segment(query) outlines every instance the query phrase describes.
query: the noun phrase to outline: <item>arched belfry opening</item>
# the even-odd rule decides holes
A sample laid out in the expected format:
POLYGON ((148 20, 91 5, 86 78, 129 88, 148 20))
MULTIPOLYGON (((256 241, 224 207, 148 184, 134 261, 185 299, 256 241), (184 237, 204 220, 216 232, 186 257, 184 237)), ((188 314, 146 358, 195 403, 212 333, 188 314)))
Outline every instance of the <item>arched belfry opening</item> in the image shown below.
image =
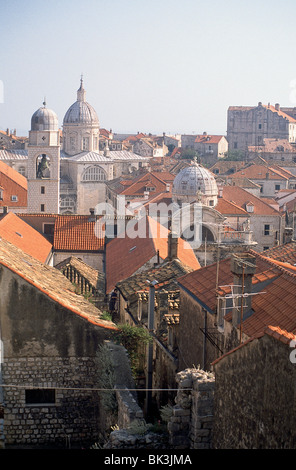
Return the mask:
POLYGON ((49 179, 50 177, 50 157, 46 154, 41 154, 37 157, 36 162, 36 178, 39 179, 49 179))

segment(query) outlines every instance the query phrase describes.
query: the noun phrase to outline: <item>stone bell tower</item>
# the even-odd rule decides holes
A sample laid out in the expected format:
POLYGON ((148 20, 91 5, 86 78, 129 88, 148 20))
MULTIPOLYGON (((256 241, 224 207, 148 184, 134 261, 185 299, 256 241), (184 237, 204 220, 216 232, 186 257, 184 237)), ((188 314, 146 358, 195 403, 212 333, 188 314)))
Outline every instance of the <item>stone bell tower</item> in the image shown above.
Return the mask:
POLYGON ((42 108, 41 106, 33 115, 31 119, 31 129, 29 133, 28 158, 28 213, 48 213, 59 214, 60 172, 60 139, 57 116, 54 111, 47 108, 45 101, 42 108))

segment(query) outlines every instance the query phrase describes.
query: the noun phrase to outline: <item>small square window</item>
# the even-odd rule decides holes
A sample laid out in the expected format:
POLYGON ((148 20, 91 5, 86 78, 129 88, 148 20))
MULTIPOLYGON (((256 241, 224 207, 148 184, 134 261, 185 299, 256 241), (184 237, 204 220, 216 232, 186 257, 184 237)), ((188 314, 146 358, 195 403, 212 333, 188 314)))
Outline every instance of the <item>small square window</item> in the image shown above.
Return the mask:
POLYGON ((54 404, 55 402, 55 390, 53 389, 27 389, 29 390, 25 390, 25 398, 26 404, 54 404))

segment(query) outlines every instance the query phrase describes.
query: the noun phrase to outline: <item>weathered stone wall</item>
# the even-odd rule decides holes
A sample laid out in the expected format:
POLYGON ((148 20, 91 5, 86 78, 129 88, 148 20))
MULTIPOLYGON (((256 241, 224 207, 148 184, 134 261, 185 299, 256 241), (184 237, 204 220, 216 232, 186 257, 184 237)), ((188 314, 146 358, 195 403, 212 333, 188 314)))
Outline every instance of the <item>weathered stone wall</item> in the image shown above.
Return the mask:
POLYGON ((170 445, 176 449, 208 449, 212 447, 212 439, 214 395, 215 381, 213 374, 199 369, 187 369, 177 374, 177 380, 179 389, 175 400, 176 404, 173 408, 172 416, 168 424, 168 428, 170 437, 170 445))
POLYGON ((2 370, 4 389, 4 426, 5 446, 14 445, 52 445, 66 447, 73 446, 80 446, 95 442, 102 428, 100 417, 100 404, 98 392, 90 390, 96 382, 96 369, 94 361, 87 358, 48 358, 28 357, 26 358, 10 358, 4 362, 2 370), (33 388, 55 389, 55 403, 31 404, 26 403, 26 391, 33 388))
MULTIPOLYGON (((200 328, 204 328, 205 316, 203 309, 193 298, 182 289, 180 290, 180 320, 179 329, 180 333, 179 348, 179 365, 178 370, 182 370, 188 368, 193 368, 202 367, 206 370, 210 370, 210 365, 212 361, 218 357, 218 353, 215 347, 208 341, 206 343, 206 364, 204 367, 204 345, 205 337, 200 328)), ((215 316, 207 312, 207 328, 209 329, 214 328, 215 316)))
POLYGON ((135 398, 129 390, 123 385, 116 385, 115 388, 116 392, 116 396, 118 407, 118 424, 119 428, 126 429, 135 421, 144 421, 144 417, 143 412, 139 406, 135 398))
POLYGON ((295 420, 295 411, 296 393, 295 389, 296 375, 296 365, 292 364, 289 357, 291 350, 289 346, 271 337, 265 335, 264 337, 254 340, 247 345, 226 356, 214 365, 216 383, 215 390, 215 421, 213 433, 213 447, 221 449, 266 449, 295 448, 296 443, 295 420))
POLYGON ((0 298, 1 328, 3 351, 2 373, 4 416, 4 436, 6 445, 33 445, 54 444, 65 445, 66 441, 79 446, 83 443, 90 443, 97 440, 99 434, 106 427, 101 412, 98 392, 90 390, 96 388, 99 372, 95 364, 98 347, 111 334, 108 330, 92 324, 64 307, 59 305, 23 279, 4 267, 0 267, 0 280, 1 294, 0 298), (55 398, 51 404, 44 402, 39 405, 26 403, 26 390, 33 388, 39 390, 44 388, 55 390, 55 398))

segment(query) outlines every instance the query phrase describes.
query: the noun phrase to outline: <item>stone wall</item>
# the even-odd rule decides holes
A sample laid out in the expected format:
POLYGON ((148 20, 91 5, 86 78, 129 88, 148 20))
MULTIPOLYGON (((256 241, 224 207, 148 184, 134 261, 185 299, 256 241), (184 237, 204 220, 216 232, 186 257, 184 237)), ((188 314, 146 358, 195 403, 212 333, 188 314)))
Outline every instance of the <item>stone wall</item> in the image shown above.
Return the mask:
MULTIPOLYGON (((180 335, 178 356, 179 354, 179 371, 188 368, 194 368, 201 367, 206 370, 210 370, 210 363, 218 357, 218 350, 208 341, 206 341, 206 357, 204 353, 205 336, 201 330, 205 325, 205 313, 201 305, 181 288, 180 295, 180 322, 179 327, 180 335)), ((207 329, 210 330, 215 328, 216 316, 207 312, 207 329)))
POLYGON ((295 427, 295 413, 296 393, 295 389, 296 367, 290 360, 291 347, 270 336, 266 335, 252 341, 219 360, 214 366, 216 384, 215 389, 215 422, 213 432, 213 447, 217 449, 295 449, 296 438, 295 427))
POLYGON ((115 388, 116 392, 116 396, 118 407, 118 424, 119 428, 127 429, 135 421, 144 421, 144 417, 143 412, 139 406, 135 398, 129 390, 123 385, 116 385, 115 388))
POLYGON ((213 374, 204 371, 200 369, 187 369, 177 374, 177 380, 179 389, 175 400, 176 404, 173 408, 172 412, 172 416, 168 424, 168 429, 170 437, 170 445, 176 449, 208 449, 212 447, 212 437, 214 396, 215 380, 213 374))
POLYGON ((66 447, 73 445, 79 447, 96 441, 102 428, 100 405, 98 393, 89 389, 94 388, 96 369, 94 361, 89 358, 44 358, 32 357, 30 358, 11 358, 4 362, 2 370, 4 389, 4 426, 5 446, 16 445, 31 445, 35 446, 50 445, 66 447), (35 403, 29 404, 26 399, 26 390, 41 390, 41 388, 54 390, 55 398, 54 403, 35 403))

